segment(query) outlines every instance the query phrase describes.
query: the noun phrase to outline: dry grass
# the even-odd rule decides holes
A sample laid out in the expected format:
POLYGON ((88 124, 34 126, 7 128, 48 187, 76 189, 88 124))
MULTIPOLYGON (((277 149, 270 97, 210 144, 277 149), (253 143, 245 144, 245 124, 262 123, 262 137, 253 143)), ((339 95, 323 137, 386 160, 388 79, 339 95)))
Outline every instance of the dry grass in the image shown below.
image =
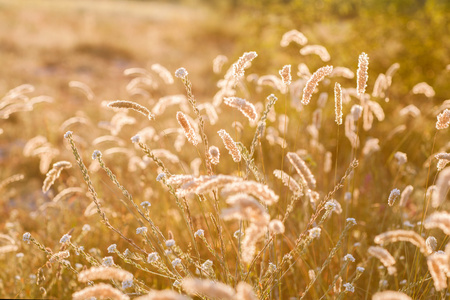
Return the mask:
POLYGON ((445 161, 449 153, 447 103, 439 94, 412 90, 400 95, 402 80, 395 73, 396 65, 377 74, 371 70, 378 60, 371 58, 371 49, 360 49, 351 64, 339 66, 333 48, 324 43, 330 57, 320 52, 309 66, 310 51, 299 52, 306 42, 285 44, 282 32, 273 48, 280 53, 275 62, 258 52, 224 53, 215 43, 199 44, 197 30, 209 22, 208 11, 172 4, 114 1, 0 1, 0 25, 11 30, 0 30, 1 91, 4 96, 0 101, 0 190, 1 194, 0 261, 0 296, 23 298, 77 298, 91 296, 127 299, 145 295, 146 299, 216 299, 370 299, 389 295, 395 299, 426 299, 446 297, 450 247, 448 243, 448 168, 445 161), (118 106, 132 110, 113 110, 118 106))

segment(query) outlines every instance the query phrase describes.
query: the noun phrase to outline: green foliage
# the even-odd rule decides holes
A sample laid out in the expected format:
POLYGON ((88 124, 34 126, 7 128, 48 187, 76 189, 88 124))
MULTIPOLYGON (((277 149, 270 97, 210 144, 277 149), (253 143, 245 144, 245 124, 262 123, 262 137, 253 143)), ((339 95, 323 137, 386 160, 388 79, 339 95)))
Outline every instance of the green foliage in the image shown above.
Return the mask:
MULTIPOLYGON (((450 2, 442 0, 430 1, 401 0, 395 1, 384 0, 380 1, 374 0, 363 1, 353 0, 346 1, 332 0, 269 0, 265 1, 244 0, 240 1, 229 1, 226 9, 223 8, 223 1, 207 1, 209 5, 222 9, 223 17, 220 22, 231 19, 240 24, 239 38, 246 40, 246 44, 236 49, 236 55, 245 51, 253 49, 270 57, 274 65, 279 65, 281 59, 278 53, 279 39, 282 33, 294 28, 306 34, 310 40, 308 44, 320 44, 326 46, 331 55, 333 65, 342 65, 352 68, 356 67, 355 56, 364 51, 379 64, 372 69, 376 73, 383 72, 394 62, 399 62, 401 66, 398 74, 408 89, 418 82, 424 81, 435 87, 438 99, 443 99, 447 87, 444 82, 435 82, 436 76, 444 72, 446 64, 450 61, 450 26, 448 21, 450 17, 450 2)), ((406 89, 398 91, 404 93, 406 89)))

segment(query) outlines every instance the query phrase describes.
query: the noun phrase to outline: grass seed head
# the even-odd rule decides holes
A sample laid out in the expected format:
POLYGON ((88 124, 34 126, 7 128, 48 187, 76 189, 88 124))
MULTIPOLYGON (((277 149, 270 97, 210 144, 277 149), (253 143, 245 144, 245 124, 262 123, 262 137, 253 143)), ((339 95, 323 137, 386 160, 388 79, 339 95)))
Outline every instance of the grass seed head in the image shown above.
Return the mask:
POLYGON ((357 80, 357 95, 360 96, 364 95, 366 87, 367 87, 368 76, 368 72, 369 58, 367 54, 363 52, 359 57, 358 61, 357 80))

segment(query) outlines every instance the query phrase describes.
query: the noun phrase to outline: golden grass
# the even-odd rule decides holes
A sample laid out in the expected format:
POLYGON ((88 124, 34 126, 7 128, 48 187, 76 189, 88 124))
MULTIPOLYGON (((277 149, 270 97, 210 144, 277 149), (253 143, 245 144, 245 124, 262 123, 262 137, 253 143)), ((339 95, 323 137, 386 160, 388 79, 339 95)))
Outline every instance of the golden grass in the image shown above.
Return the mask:
POLYGON ((297 43, 288 43, 282 32, 273 33, 278 39, 271 49, 279 53, 275 61, 265 52, 222 52, 219 46, 199 43, 197 30, 208 23, 206 10, 181 5, 132 1, 1 1, 0 22, 12 30, 0 30, 2 91, 5 97, 1 99, 0 183, 3 220, 0 224, 0 265, 5 272, 1 274, 0 294, 6 297, 82 298, 87 295, 125 299, 141 296, 151 299, 187 299, 186 293, 194 297, 235 299, 367 299, 389 295, 395 299, 443 297, 447 294, 448 236, 448 198, 448 168, 442 162, 448 153, 448 114, 440 92, 418 91, 411 87, 402 95, 402 79, 394 74, 398 64, 377 74, 377 60, 371 57, 371 49, 358 49, 351 63, 339 67, 336 50, 325 43, 330 62, 309 31, 289 33, 297 43), (302 45, 310 43, 330 66, 299 53, 302 45), (112 105, 132 108, 142 113, 108 110, 106 99, 127 99, 112 105), (41 101, 40 94, 52 95, 53 102, 41 101), (85 282, 107 280, 88 287, 85 282), (345 134, 341 133, 342 118, 345 117, 345 134), (358 65, 358 54, 364 51, 358 65))

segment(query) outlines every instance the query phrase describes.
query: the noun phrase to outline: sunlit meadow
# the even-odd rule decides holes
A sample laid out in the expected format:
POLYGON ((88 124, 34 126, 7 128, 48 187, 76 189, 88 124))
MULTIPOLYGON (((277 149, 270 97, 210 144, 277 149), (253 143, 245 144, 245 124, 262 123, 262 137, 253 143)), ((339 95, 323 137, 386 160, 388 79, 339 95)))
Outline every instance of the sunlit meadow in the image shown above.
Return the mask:
POLYGON ((0 298, 98 299, 447 299, 450 273, 450 196, 450 83, 449 26, 450 8, 445 1, 345 1, 234 1, 144 1, 104 0, 98 1, 0 0, 0 199, 1 209, 0 236, 0 298))

